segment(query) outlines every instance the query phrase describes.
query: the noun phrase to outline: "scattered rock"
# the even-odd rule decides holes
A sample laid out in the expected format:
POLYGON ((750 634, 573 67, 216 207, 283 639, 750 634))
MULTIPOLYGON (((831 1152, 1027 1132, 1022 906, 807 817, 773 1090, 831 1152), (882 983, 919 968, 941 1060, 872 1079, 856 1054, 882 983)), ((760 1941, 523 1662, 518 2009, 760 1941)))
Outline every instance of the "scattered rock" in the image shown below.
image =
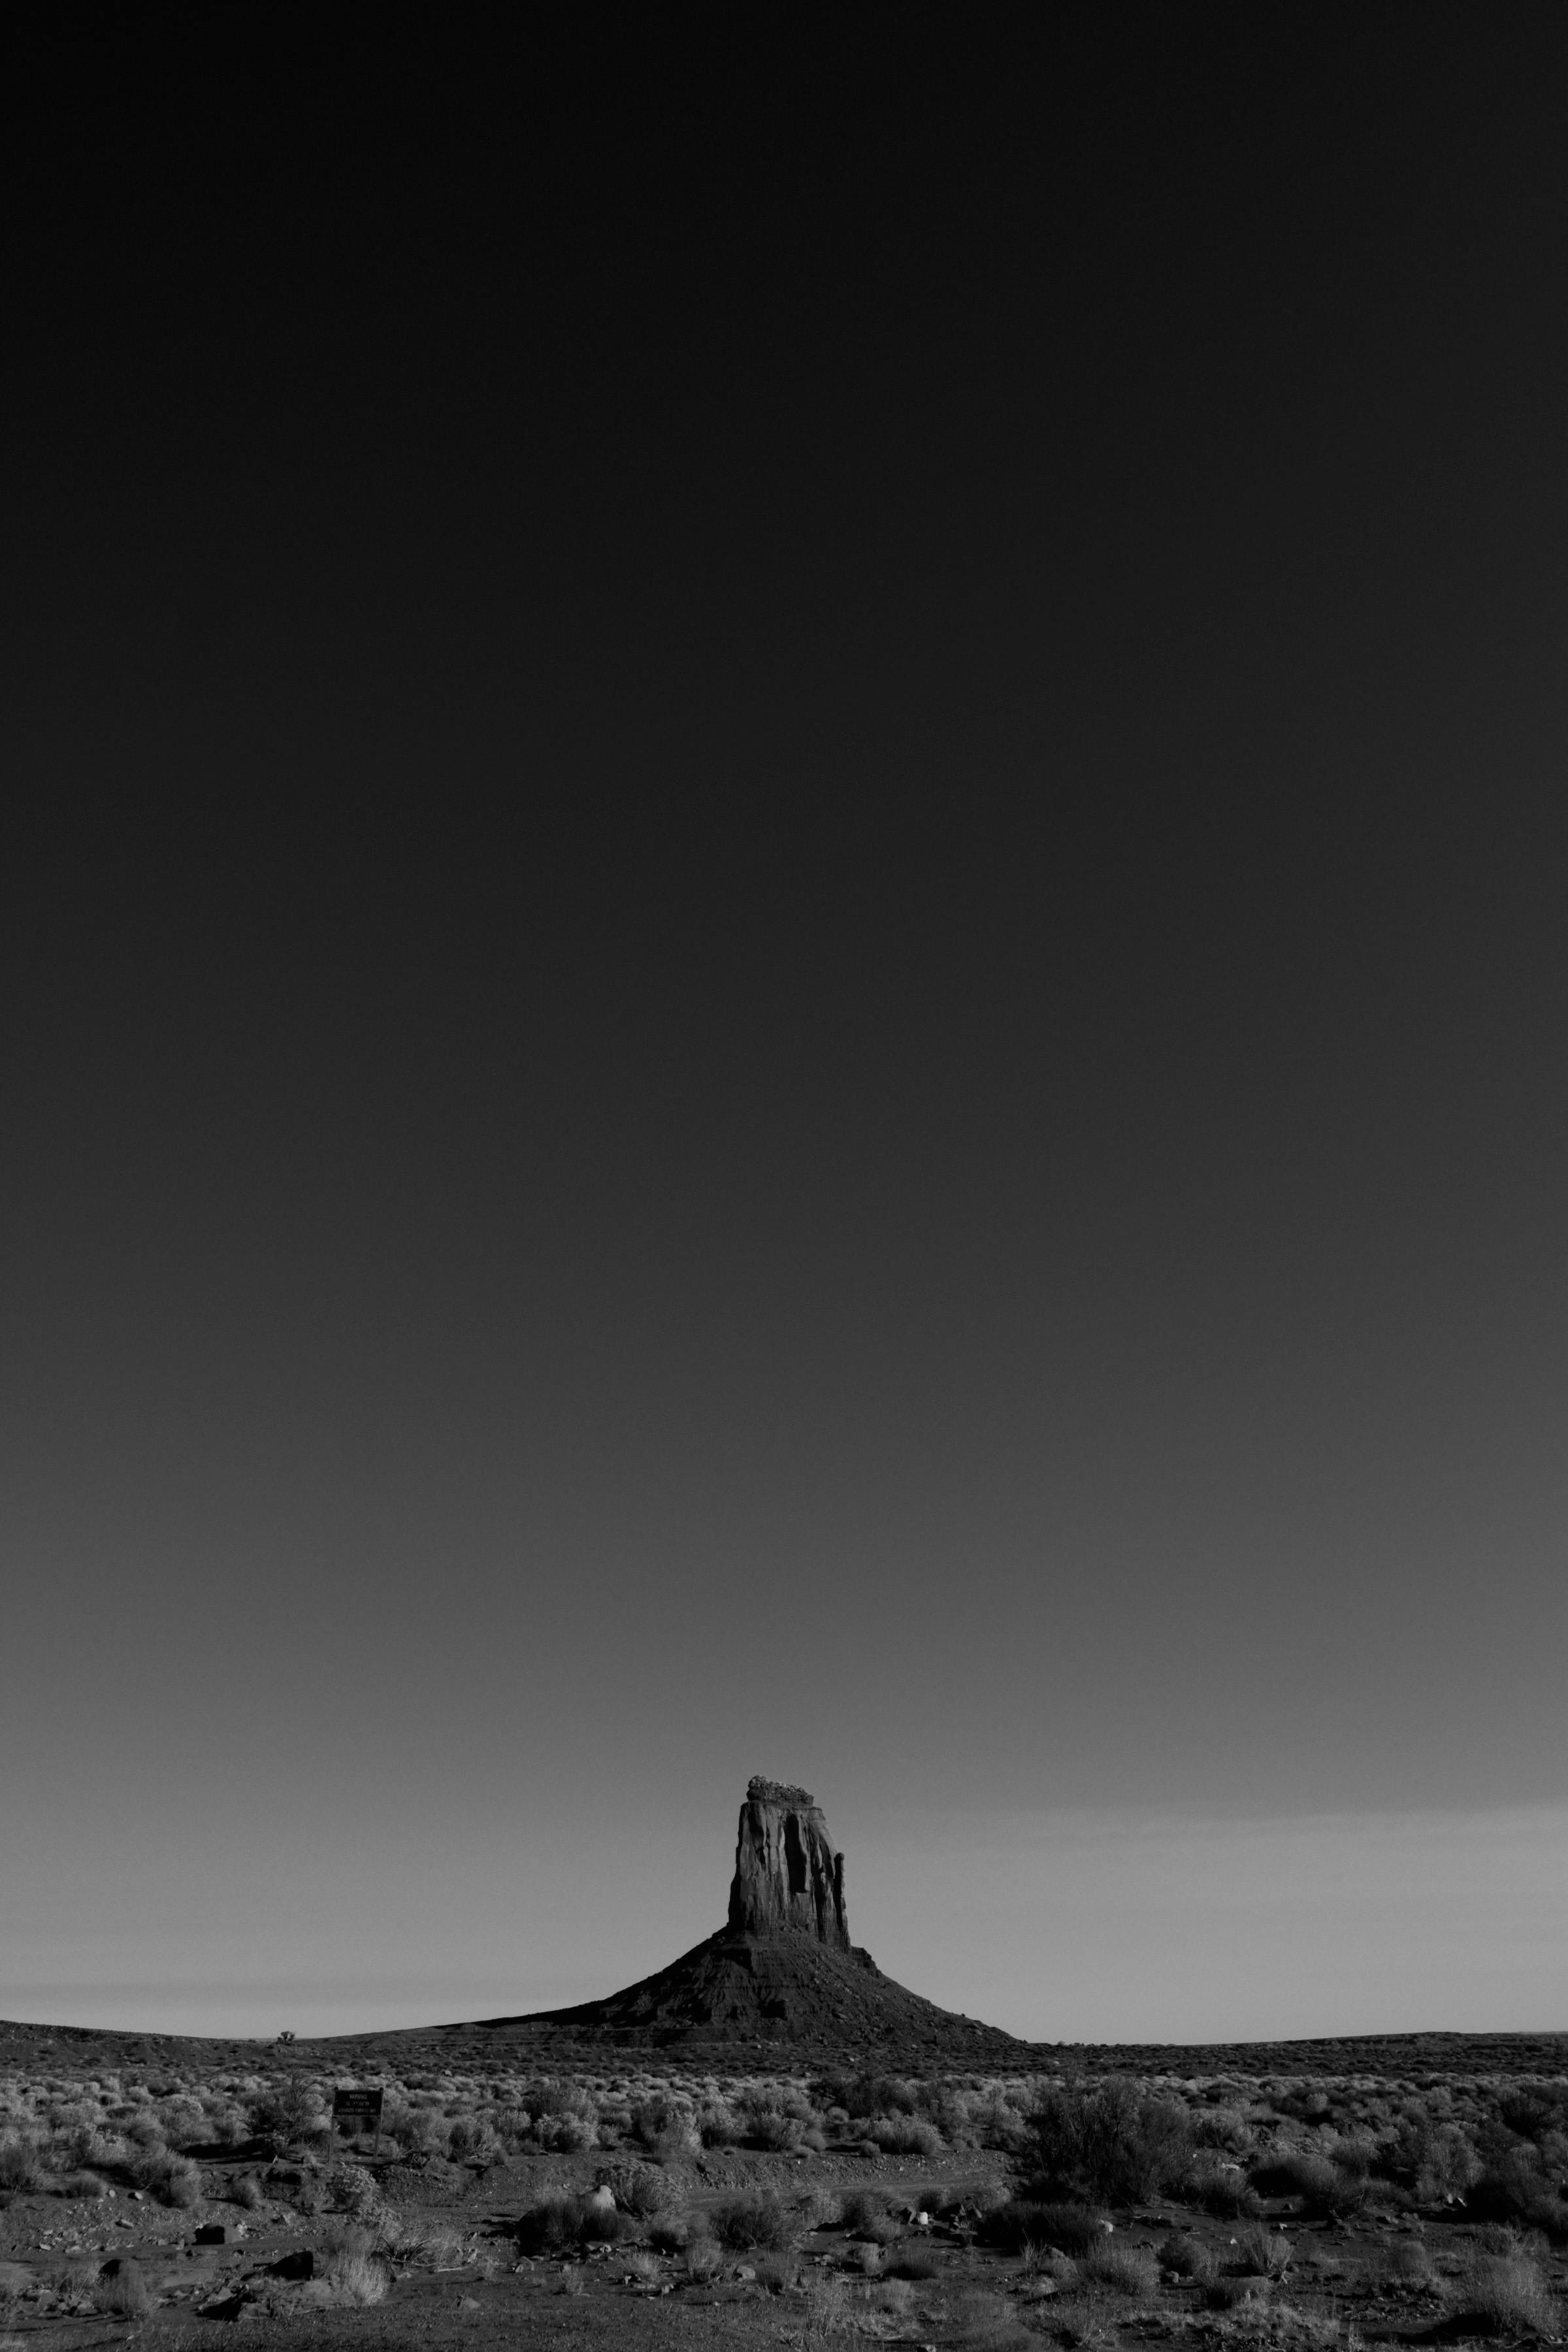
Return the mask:
POLYGON ((228 2292, 198 2306, 198 2315, 205 2318, 237 2321, 248 2305, 249 2297, 242 2292, 228 2292))

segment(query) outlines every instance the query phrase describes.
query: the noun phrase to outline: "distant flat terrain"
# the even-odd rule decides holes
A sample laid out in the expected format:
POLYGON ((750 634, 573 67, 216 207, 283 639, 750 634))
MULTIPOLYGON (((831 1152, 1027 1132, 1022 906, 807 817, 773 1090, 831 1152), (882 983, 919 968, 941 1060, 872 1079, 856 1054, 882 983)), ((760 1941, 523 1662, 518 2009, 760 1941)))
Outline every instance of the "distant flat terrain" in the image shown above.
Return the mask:
MULTIPOLYGON (((807 2072, 826 2066, 870 2063, 914 2074, 952 2072, 955 2064, 987 2073, 1165 2075, 1183 2077, 1298 2075, 1401 2079, 1439 2074, 1486 2076, 1568 2074, 1568 2033, 1418 2033, 1196 2044, 1029 2042, 979 2026, 970 2048, 932 2047, 918 2029, 906 2036, 794 2039, 763 2028, 746 2042, 705 2042, 699 2032, 665 2046, 637 2046, 638 2071, 807 2072)), ((589 2004, 584 2010, 361 2034, 305 2038, 276 2049, 276 2058, 303 2064, 337 2062, 349 2073, 374 2059, 392 2066, 425 2063, 585 2068, 623 2066, 633 2053, 616 2028, 598 2030, 593 2014, 610 2004, 589 2004)), ((33 2069, 52 2059, 58 2066, 178 2063, 206 2068, 255 2064, 272 2038, 199 2037, 0 2021, 0 2067, 33 2069)))

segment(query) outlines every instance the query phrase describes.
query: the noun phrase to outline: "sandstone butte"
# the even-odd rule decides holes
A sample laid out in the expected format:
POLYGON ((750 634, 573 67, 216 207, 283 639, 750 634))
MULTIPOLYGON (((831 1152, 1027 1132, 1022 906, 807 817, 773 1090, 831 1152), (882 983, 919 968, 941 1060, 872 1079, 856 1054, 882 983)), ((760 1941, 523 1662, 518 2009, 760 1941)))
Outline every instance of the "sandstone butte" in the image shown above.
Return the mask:
MULTIPOLYGON (((805 1789, 754 1777, 741 1810, 727 1924, 662 1970, 605 2000, 558 2011, 460 2024, 298 2041, 289 2053, 292 2063, 415 2063, 591 2066, 623 2051, 640 2063, 732 2071, 867 2063, 888 2067, 1018 2070, 1050 2063, 1136 2072, 1351 2073, 1561 2074, 1568 2035, 1435 2033, 1244 2044, 1074 2046, 1030 2044, 937 2006, 887 1978, 849 1937, 843 1855, 835 1848, 821 1809, 805 1789)), ((255 2042, 0 2021, 0 2063, 257 2063, 255 2042)))
POLYGON ((847 1908, 845 1862, 809 1790, 754 1776, 741 1808, 726 1924, 665 1969, 605 1999, 575 2007, 411 2034, 353 2037, 363 2047, 405 2047, 416 2038, 447 2052, 521 2044, 538 2061, 584 2063, 595 2051, 662 2052, 683 2063, 698 2063, 710 2051, 715 2063, 737 2063, 742 2047, 762 2045, 770 2064, 897 2058, 974 2066, 1017 2065, 1026 2048, 1010 2035, 941 2008, 888 1978, 851 1938, 847 1908))

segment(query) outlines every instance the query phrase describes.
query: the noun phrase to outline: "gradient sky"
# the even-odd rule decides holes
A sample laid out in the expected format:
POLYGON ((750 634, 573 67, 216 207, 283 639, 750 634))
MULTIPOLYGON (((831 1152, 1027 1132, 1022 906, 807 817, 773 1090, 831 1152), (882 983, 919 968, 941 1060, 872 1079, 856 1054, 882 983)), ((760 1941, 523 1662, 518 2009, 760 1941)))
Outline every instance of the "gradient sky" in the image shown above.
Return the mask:
POLYGON ((20 52, 8 106, 0 988, 0 2015, 264 2032, 491 2013, 595 1995, 658 1966, 721 1921, 738 1802, 752 1770, 806 1781, 848 1853, 852 1927, 892 1975, 960 2009, 1051 2040, 1564 2025, 1568 927, 1568 33, 1555 12, 1421 8, 1360 22, 1096 14, 1094 33, 834 35, 807 53, 757 29, 721 59, 652 34, 597 60, 556 47, 306 56, 237 21, 20 52))

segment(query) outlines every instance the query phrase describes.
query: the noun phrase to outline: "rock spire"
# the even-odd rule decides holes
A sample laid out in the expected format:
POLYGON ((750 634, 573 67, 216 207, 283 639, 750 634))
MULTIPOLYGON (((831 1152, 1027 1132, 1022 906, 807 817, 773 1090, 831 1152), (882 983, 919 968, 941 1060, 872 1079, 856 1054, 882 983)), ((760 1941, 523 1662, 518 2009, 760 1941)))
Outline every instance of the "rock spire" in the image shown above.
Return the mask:
POLYGON ((729 1932, 755 1937, 803 1936, 844 1951, 851 1948, 845 1897, 845 1860, 835 1848, 823 1814, 808 1790, 760 1777, 752 1777, 740 1814, 735 1868, 729 1898, 729 1932))

